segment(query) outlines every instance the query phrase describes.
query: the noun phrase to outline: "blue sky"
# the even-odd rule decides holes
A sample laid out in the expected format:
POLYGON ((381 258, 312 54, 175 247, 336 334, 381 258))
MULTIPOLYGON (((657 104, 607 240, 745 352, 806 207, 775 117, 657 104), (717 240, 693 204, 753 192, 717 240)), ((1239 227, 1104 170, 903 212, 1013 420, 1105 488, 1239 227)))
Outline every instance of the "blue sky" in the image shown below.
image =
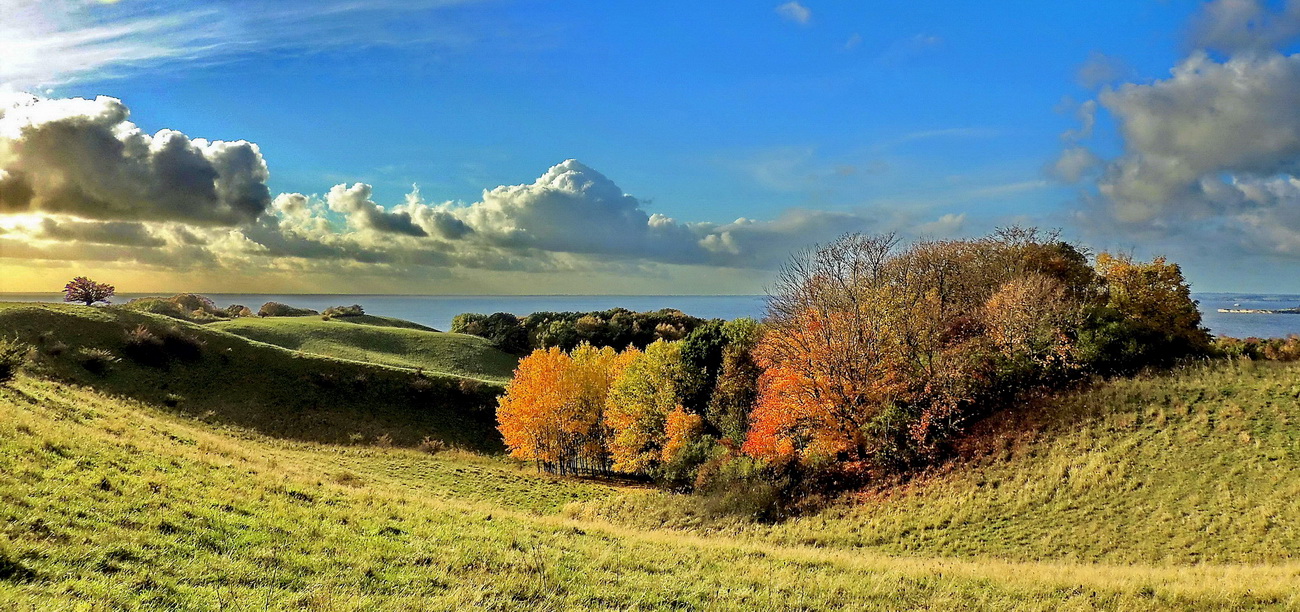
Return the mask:
MULTIPOLYGON (((1243 273, 1229 261, 1283 267, 1300 255, 1300 238, 1245 235, 1250 227, 1300 229, 1291 196, 1233 209, 1164 174, 1158 203, 1122 176, 1148 176, 1161 141, 1153 138, 1141 155, 1129 155, 1146 120, 1174 68, 1200 56, 1215 66, 1263 71, 1267 56, 1290 60, 1292 6, 1249 1, 957 2, 831 2, 603 3, 500 1, 342 2, 113 2, 1 0, 19 18, 0 28, 0 58, 0 74, 0 91, 35 93, 31 108, 70 98, 114 97, 145 136, 173 129, 192 139, 254 142, 267 168, 262 218, 132 211, 115 214, 48 201, 40 235, 27 214, 23 248, 11 247, 5 263, 14 291, 62 285, 52 272, 47 283, 37 266, 91 264, 108 276, 149 268, 149 277, 126 276, 142 290, 178 289, 183 280, 210 290, 353 288, 359 276, 374 291, 525 292, 757 292, 788 250, 853 230, 947 237, 977 235, 1014 221, 1054 228, 1096 247, 1180 258, 1199 290, 1300 290, 1300 274, 1278 284, 1274 275, 1243 273), (550 205, 538 189, 485 199, 484 190, 529 185, 549 176, 629 193, 636 202, 569 194, 550 205), (319 259, 257 237, 257 223, 285 234, 292 218, 332 224, 332 233, 298 228, 292 238, 338 247, 319 259), (228 232, 232 227, 253 244, 186 251, 178 232, 228 232), (550 223, 537 211, 582 209, 569 229, 579 236, 612 235, 590 244, 521 222, 550 223), (102 236, 110 230, 157 238, 146 245, 115 237, 74 249, 57 222, 102 236), (1076 146, 1089 161, 1065 178, 1054 163, 1076 146), (401 216, 460 223, 451 234, 402 224, 401 216), (357 201, 331 189, 358 183, 373 186, 357 201), (260 276, 247 270, 255 251, 275 261, 260 276), (416 184, 421 207, 401 212, 416 184), (631 215, 630 235, 613 233, 631 215), (140 226, 90 227, 89 221, 140 226), (760 225, 727 226, 742 217, 760 225)), ((1201 165, 1178 157, 1202 176, 1278 181, 1295 151, 1284 146, 1263 166, 1252 152, 1225 154, 1201 165)), ((40 203, 2 206, 0 213, 34 212, 40 203)), ((203 234, 207 245, 228 240, 203 234)))

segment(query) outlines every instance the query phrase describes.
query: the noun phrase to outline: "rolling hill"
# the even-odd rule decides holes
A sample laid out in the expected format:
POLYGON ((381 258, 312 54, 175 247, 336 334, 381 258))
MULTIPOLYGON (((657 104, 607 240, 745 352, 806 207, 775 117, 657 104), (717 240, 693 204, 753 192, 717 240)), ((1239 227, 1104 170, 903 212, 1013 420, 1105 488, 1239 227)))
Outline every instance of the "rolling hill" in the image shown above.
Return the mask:
POLYGON ((313 354, 404 368, 420 368, 426 371, 476 379, 502 385, 511 377, 519 358, 494 348, 483 338, 461 334, 445 333, 404 321, 379 317, 362 316, 358 317, 336 317, 327 321, 317 317, 278 317, 258 318, 248 317, 210 323, 209 327, 285 348, 313 354))
POLYGON ((1195 366, 1166 374, 1096 383, 1094 387, 1013 407, 982 424, 959 444, 959 460, 909 482, 852 495, 823 509, 770 525, 721 512, 706 499, 627 485, 550 477, 500 457, 488 409, 495 387, 464 391, 461 378, 418 376, 408 369, 305 354, 206 327, 144 314, 61 305, 0 305, 0 334, 34 345, 23 374, 0 389, 0 602, 12 609, 104 608, 393 610, 458 608, 527 609, 1190 609, 1289 608, 1300 603, 1300 411, 1300 364, 1237 362, 1195 366), (140 326, 197 342, 197 355, 182 349, 162 363, 127 356, 130 332, 140 326), (425 433, 487 454, 406 448, 425 433), (86 365, 95 348, 121 356, 102 367, 86 365))
MULTIPOLYGON (((195 323, 118 308, 97 308, 60 304, 0 304, 0 334, 33 346, 31 370, 37 374, 166 407, 180 414, 199 415, 212 422, 241 427, 276 436, 326 442, 386 438, 398 445, 415 445, 427 436, 455 446, 491 451, 502 448, 495 428, 494 399, 501 388, 491 381, 336 358, 286 349, 195 323), (147 331, 146 338, 131 338, 140 329, 147 331)), ((467 371, 481 371, 468 363, 467 371)))

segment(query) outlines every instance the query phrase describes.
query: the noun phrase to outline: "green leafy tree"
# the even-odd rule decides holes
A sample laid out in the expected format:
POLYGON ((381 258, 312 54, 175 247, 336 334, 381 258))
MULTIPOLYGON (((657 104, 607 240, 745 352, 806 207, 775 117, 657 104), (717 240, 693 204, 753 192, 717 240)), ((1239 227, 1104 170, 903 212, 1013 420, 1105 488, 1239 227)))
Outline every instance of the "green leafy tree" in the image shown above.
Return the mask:
POLYGON ((682 375, 681 344, 674 342, 658 341, 649 345, 644 352, 629 349, 626 353, 632 354, 621 374, 614 382, 608 396, 604 418, 610 434, 608 444, 615 470, 654 475, 661 462, 663 450, 668 441, 666 431, 668 415, 679 408, 678 385, 682 375))

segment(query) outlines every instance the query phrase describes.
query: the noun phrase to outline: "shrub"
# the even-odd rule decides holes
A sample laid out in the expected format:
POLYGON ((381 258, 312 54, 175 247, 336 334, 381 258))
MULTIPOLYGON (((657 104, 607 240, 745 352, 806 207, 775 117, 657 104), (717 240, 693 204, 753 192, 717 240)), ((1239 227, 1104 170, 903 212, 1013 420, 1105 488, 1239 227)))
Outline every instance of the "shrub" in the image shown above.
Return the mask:
POLYGON ((103 348, 81 348, 77 354, 77 358, 82 367, 95 374, 104 374, 114 362, 115 363, 121 360, 112 352, 103 348))
POLYGON ((765 522, 778 521, 785 513, 785 502, 792 483, 790 477, 780 474, 765 462, 741 455, 730 455, 717 458, 701 467, 695 489, 702 497, 702 504, 707 513, 717 516, 742 516, 765 522))
POLYGON ((285 317, 308 316, 314 316, 322 314, 314 310, 294 307, 281 303, 272 301, 263 304, 257 313, 259 317, 285 317))
POLYGON ((342 317, 361 316, 365 314, 362 306, 354 304, 350 306, 335 306, 327 308, 322 314, 326 317, 342 317))
POLYGON ((64 291, 64 302, 82 303, 89 306, 97 302, 106 302, 115 292, 115 288, 111 285, 96 282, 88 278, 79 276, 66 284, 64 291))
POLYGON ((250 317, 256 315, 251 309, 246 306, 237 304, 232 304, 225 309, 226 315, 231 318, 244 317, 250 317))
POLYGON ((161 366, 166 364, 168 360, 163 348, 163 341, 143 324, 136 327, 126 332, 124 351, 127 357, 141 364, 153 366, 161 366))
POLYGON ((202 357, 203 341, 178 330, 166 330, 161 333, 155 333, 144 325, 140 325, 126 333, 124 352, 128 358, 141 364, 156 367, 167 367, 173 360, 188 361, 196 361, 202 357))
POLYGON ((418 445, 418 450, 430 454, 437 454, 444 451, 449 447, 442 441, 429 436, 425 436, 418 445))
POLYGON ((27 360, 27 355, 30 347, 16 339, 0 338, 0 384, 6 383, 14 378, 18 371, 27 360))

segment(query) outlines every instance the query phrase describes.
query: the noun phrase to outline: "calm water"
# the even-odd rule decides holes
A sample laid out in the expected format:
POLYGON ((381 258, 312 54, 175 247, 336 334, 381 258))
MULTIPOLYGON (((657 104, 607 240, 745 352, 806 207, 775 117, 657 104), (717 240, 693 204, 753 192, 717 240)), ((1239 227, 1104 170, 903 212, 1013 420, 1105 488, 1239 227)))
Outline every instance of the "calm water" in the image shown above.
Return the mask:
MULTIPOLYGON (((465 312, 508 312, 521 316, 540 311, 591 311, 622 307, 636 312, 675 307, 688 314, 704 318, 763 317, 765 296, 433 296, 206 294, 221 306, 236 303, 247 305, 255 310, 264 302, 277 301, 318 310, 337 305, 361 304, 367 313, 410 320, 442 330, 448 329, 453 316, 465 312)), ((1216 334, 1240 337, 1281 337, 1291 334, 1300 334, 1300 315, 1229 314, 1216 312, 1218 308, 1234 307, 1264 309, 1292 308, 1300 304, 1300 295, 1279 295, 1212 293, 1200 293, 1193 296, 1200 302, 1206 325, 1216 334)), ((60 294, 24 294, 0 293, 0 301, 60 301, 60 294)), ((114 303, 120 303, 146 294, 125 294, 114 297, 114 303)))
MULTIPOLYGON (((696 317, 732 319, 743 317, 762 318, 765 305, 765 296, 484 296, 322 295, 214 294, 205 294, 221 307, 231 304, 243 304, 256 311, 264 302, 273 301, 319 310, 332 306, 358 304, 369 314, 405 319, 443 330, 449 330, 453 316, 467 312, 491 313, 508 312, 521 317, 534 312, 553 311, 596 311, 620 307, 639 312, 673 307, 696 317)), ((0 301, 61 301, 61 294, 30 294, 0 293, 0 301)), ((158 294, 119 294, 112 299, 113 303, 123 303, 132 298, 158 294)))

